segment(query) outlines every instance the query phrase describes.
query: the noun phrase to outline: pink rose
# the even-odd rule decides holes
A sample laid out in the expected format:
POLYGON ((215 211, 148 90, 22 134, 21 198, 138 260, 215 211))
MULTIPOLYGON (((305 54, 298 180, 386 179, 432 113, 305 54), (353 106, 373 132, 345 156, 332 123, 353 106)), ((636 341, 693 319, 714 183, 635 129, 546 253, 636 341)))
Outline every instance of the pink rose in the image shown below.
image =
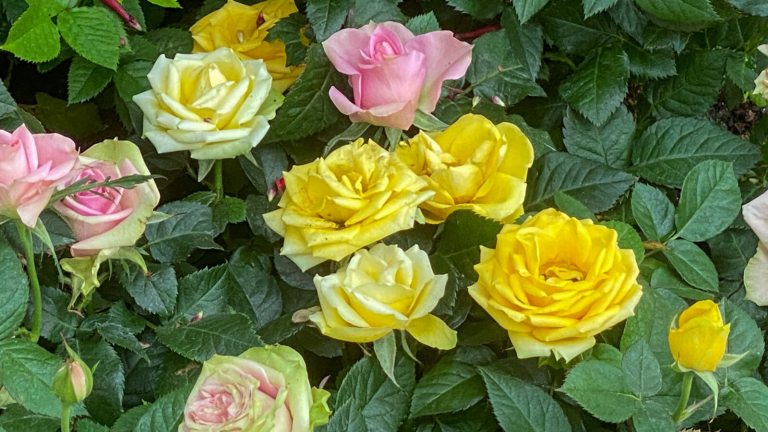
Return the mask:
POLYGON ((416 36, 403 25, 393 22, 372 23, 357 29, 342 29, 323 42, 325 53, 338 71, 348 76, 354 95, 354 103, 333 86, 330 90, 330 97, 337 108, 354 122, 367 122, 375 125, 406 129, 412 125, 417 109, 430 113, 435 109, 444 80, 462 78, 470 64, 472 45, 456 40, 450 31, 436 31, 416 36))
POLYGON ((11 133, 0 129, 0 215, 15 219, 20 219, 26 226, 35 227, 39 215, 48 204, 51 197, 56 188, 71 172, 77 162, 78 154, 74 142, 68 138, 58 134, 31 134, 24 124, 11 133))
MULTIPOLYGON (((71 253, 75 257, 95 255, 102 250, 133 246, 143 233, 147 221, 161 198, 153 179, 129 189, 114 187, 100 187, 70 195, 53 206, 70 226, 77 242, 71 246, 71 253)), ((85 179, 98 183, 131 175, 150 175, 138 147, 128 141, 107 140, 91 147, 81 155, 81 167, 75 173, 70 183, 85 179)))

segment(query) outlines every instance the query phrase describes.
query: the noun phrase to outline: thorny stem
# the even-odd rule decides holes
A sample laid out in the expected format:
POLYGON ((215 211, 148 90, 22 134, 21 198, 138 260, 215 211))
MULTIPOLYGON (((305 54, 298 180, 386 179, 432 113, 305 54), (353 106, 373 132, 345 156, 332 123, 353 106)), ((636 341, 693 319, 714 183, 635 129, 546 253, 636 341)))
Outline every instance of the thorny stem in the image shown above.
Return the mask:
POLYGON ((455 37, 460 40, 470 41, 479 37, 485 34, 501 29, 501 25, 496 24, 478 28, 478 29, 462 33, 455 34, 455 37))

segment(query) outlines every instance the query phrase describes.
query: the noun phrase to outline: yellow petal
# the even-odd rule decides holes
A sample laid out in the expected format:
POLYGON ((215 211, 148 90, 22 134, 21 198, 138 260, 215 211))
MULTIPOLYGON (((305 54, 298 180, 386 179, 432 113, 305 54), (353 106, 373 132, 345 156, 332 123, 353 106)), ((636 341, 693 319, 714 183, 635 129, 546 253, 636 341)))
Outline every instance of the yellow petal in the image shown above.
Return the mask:
POLYGON ((449 350, 454 348, 457 343, 457 335, 456 331, 452 329, 444 322, 434 315, 428 315, 411 321, 406 328, 409 334, 425 345, 442 350, 449 350))

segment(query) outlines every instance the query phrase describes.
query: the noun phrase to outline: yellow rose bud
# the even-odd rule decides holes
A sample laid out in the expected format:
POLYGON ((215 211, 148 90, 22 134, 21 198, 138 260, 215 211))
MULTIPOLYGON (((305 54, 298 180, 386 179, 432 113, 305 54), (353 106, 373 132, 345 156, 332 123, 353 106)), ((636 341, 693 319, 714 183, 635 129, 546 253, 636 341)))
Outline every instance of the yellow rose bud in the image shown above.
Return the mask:
POLYGON ((468 209, 486 217, 505 222, 512 222, 523 213, 523 201, 525 196, 527 172, 533 161, 533 151, 531 143, 518 127, 510 123, 502 123, 495 125, 485 117, 468 113, 460 118, 444 131, 430 134, 421 132, 407 143, 403 142, 396 148, 396 153, 411 169, 429 182, 429 188, 437 193, 434 197, 421 205, 426 221, 430 223, 441 223, 454 211, 468 209))
POLYGON ((304 66, 286 66, 286 55, 284 42, 278 40, 272 41, 265 41, 269 31, 279 20, 299 11, 293 0, 268 0, 249 6, 232 0, 228 0, 224 6, 202 18, 190 28, 194 43, 193 52, 210 52, 222 47, 230 48, 243 60, 262 59, 273 79, 272 86, 281 93, 293 83, 303 70, 304 66))
POLYGON ((634 253, 628 249, 619 249, 617 232, 588 220, 577 220, 553 209, 547 209, 519 224, 506 224, 497 237, 496 249, 481 248, 481 262, 474 267, 479 276, 478 282, 469 288, 470 295, 507 331, 519 358, 554 355, 569 361, 595 344, 594 336, 631 316, 642 294, 641 287, 637 282, 639 272, 634 253))
POLYGON ((177 54, 173 60, 161 55, 148 75, 151 89, 135 96, 134 100, 144 113, 143 135, 153 143, 159 153, 179 151, 191 151, 191 157, 199 160, 232 158, 246 153, 260 142, 269 129, 268 120, 272 119, 283 98, 279 92, 272 90, 272 80, 262 60, 241 61, 229 48, 221 48, 210 53, 192 54, 177 54))
POLYGON ((313 314, 308 318, 317 325, 323 334, 339 340, 358 343, 371 342, 395 330, 404 330, 425 345, 445 350, 456 347, 456 332, 448 327, 443 321, 429 313, 444 295, 448 275, 434 275, 428 255, 416 245, 405 251, 394 245, 385 245, 380 243, 367 250, 360 250, 352 257, 347 265, 335 273, 325 277, 315 276, 314 280, 322 310, 313 314))
POLYGON ((678 364, 685 368, 697 371, 715 371, 718 364, 725 354, 730 327, 730 324, 724 325, 720 311, 717 304, 710 300, 703 300, 695 303, 680 314, 677 321, 677 327, 670 329, 668 337, 671 353, 678 364))
POLYGON ((415 174, 394 155, 388 152, 372 141, 365 144, 363 138, 339 148, 325 158, 320 158, 308 164, 295 166, 288 172, 284 173, 285 190, 278 205, 278 209, 263 216, 270 228, 285 238, 281 254, 291 258, 303 271, 326 260, 338 261, 366 246, 376 242, 396 232, 412 227, 419 204, 432 196, 433 192, 425 191, 426 182, 415 174))

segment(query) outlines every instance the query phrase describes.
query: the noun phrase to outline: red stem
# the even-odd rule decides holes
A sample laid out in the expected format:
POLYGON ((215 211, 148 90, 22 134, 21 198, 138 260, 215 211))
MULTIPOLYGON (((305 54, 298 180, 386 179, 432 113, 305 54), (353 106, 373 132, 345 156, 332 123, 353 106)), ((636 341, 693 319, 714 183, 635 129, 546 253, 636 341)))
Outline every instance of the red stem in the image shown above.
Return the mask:
POLYGON ((128 26, 138 31, 142 30, 141 26, 135 18, 128 13, 120 3, 116 0, 101 0, 103 4, 110 8, 122 18, 128 26))
POLYGON ((495 31, 501 29, 501 24, 495 24, 486 26, 467 32, 455 34, 455 37, 460 40, 464 40, 469 41, 475 39, 484 34, 495 31))

